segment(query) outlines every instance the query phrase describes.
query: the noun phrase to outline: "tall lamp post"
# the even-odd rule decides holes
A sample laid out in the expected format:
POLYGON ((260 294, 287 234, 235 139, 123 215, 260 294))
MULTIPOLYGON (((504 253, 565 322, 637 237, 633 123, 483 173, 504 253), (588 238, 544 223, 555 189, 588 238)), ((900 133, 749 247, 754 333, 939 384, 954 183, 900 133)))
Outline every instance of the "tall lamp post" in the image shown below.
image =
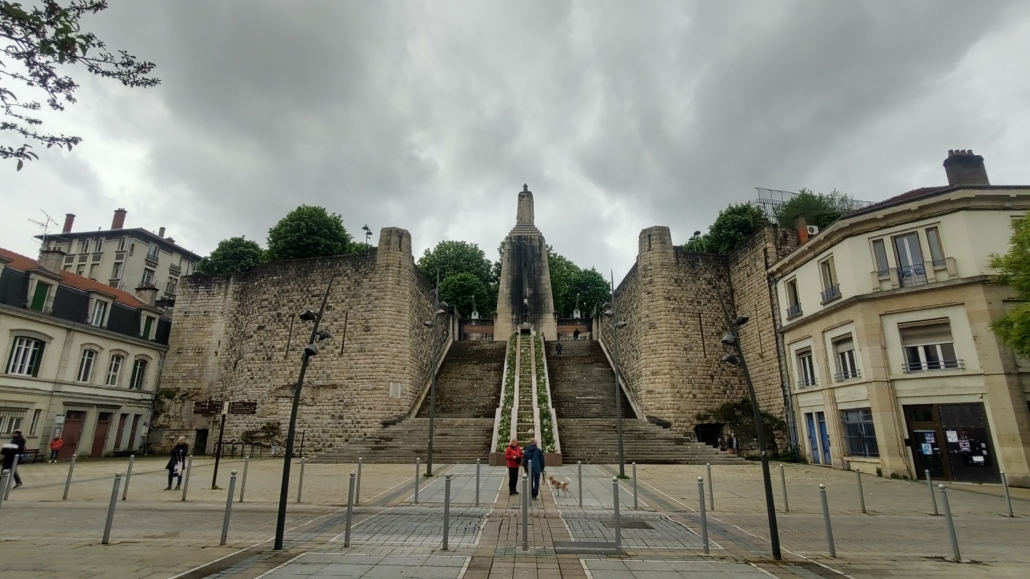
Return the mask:
POLYGON ((325 292, 321 306, 317 315, 308 309, 299 315, 300 319, 307 322, 313 322, 311 337, 303 352, 302 363, 297 384, 295 388, 287 437, 286 446, 274 545, 274 550, 282 550, 284 538, 286 513, 288 498, 291 464, 295 441, 297 416, 305 374, 311 357, 318 354, 318 343, 332 337, 328 331, 318 329, 324 312, 335 274, 333 274, 330 279, 325 292))
POLYGON ((618 320, 616 313, 616 301, 614 291, 614 278, 612 273, 611 308, 604 311, 604 315, 610 317, 612 328, 612 354, 614 366, 615 380, 616 417, 617 429, 619 472, 619 478, 626 478, 625 469, 623 435, 621 400, 621 395, 619 379, 619 364, 617 331, 628 324, 624 321, 618 320))
POLYGON ((427 320, 422 323, 431 329, 433 345, 430 371, 431 371, 430 406, 429 427, 429 431, 427 455, 427 464, 426 476, 433 476, 432 465, 433 467, 433 451, 435 408, 436 374, 436 369, 438 353, 436 330, 436 322, 439 316, 446 313, 445 308, 449 305, 445 302, 441 302, 439 298, 440 278, 439 270, 437 276, 436 288, 434 291, 434 313, 431 320, 427 320))
POLYGON ((729 332, 721 340, 724 345, 732 347, 736 353, 730 353, 723 357, 723 361, 741 367, 743 372, 751 403, 761 457, 763 477, 772 552, 774 559, 781 560, 781 554, 777 524, 764 430, 764 425, 752 380, 742 350, 739 337, 739 328, 748 322, 749 318, 743 314, 732 318, 721 293, 718 281, 716 281, 716 290, 729 332))

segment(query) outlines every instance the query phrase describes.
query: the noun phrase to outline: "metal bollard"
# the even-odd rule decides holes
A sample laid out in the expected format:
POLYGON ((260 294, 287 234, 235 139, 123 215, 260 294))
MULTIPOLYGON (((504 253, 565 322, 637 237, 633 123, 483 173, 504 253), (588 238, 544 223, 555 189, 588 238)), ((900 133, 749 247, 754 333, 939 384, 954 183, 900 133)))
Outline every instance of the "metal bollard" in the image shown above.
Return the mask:
POLYGON ((867 514, 862 483, 861 472, 856 470, 858 492, 860 501, 861 511, 863 514, 867 514))
POLYGON ((618 477, 612 477, 613 495, 614 521, 614 542, 615 554, 621 554, 621 528, 620 511, 619 490, 618 477))
POLYGON ((940 483, 938 487, 941 495, 941 501, 945 516, 955 562, 960 562, 961 560, 958 542, 945 486, 940 483))
POLYGON ((191 455, 186 458, 186 467, 182 491, 182 496, 181 501, 186 501, 188 487, 193 457, 191 455))
POLYGON ((449 524, 450 493, 451 485, 451 474, 446 474, 445 479, 444 514, 443 533, 443 537, 442 550, 448 550, 449 524))
POLYGON ((359 456, 357 464, 357 469, 354 500, 355 505, 360 504, 360 492, 361 476, 363 461, 359 456))
POLYGON ((67 476, 64 492, 62 500, 67 500, 69 494, 70 486, 72 480, 74 468, 77 460, 77 454, 73 454, 70 464, 67 476))
POLYGON ((355 473, 350 473, 348 492, 345 531, 344 547, 349 547, 352 523, 353 509, 353 500, 355 488, 355 473))
POLYGON ((1001 479, 1008 510, 1008 517, 1013 518, 1014 514, 1009 490, 1007 483, 1007 478, 1004 472, 1000 472, 1001 479))
POLYGON ((303 488, 304 474, 306 462, 306 458, 301 458, 300 470, 299 477, 297 495, 296 503, 301 503, 302 499, 302 492, 303 488))
POLYGON ((476 478, 475 501, 475 505, 479 507, 480 501, 480 479, 481 459, 477 458, 476 461, 476 478))
POLYGON ((122 499, 123 501, 127 499, 127 494, 131 477, 134 460, 134 455, 130 455, 129 462, 126 473, 124 487, 122 493, 122 499))
POLYGON ((529 488, 528 475, 523 472, 522 479, 522 551, 528 551, 528 522, 529 488))
POLYGON ((231 473, 230 481, 228 489, 225 511, 219 546, 223 546, 226 544, 231 514, 232 504, 233 504, 237 471, 233 470, 231 473))
POLYGON ((420 469, 420 459, 416 458, 415 462, 415 466, 414 493, 414 504, 418 504, 419 485, 420 469))
POLYGON ((578 491, 579 507, 582 508, 583 506, 583 490, 582 467, 582 461, 577 461, 578 471, 578 491))
POLYGON ((934 492, 929 469, 925 469, 925 476, 928 487, 930 493, 933 511, 933 516, 939 516, 936 499, 934 492))
POLYGON ((239 501, 242 503, 244 499, 245 487, 247 478, 247 474, 249 465, 250 456, 245 456, 244 468, 241 483, 241 487, 239 501))
POLYGON ((714 482, 712 478, 711 469, 710 463, 706 463, 708 485, 709 495, 709 510, 714 511, 714 482))
POLYGON ((17 454, 10 470, 10 475, 6 487, 3 492, 4 496, 4 500, 8 500, 12 489, 16 483, 15 478, 18 468, 18 459, 17 454))
POLYGON ((820 484, 819 487, 821 498, 825 526, 829 551, 829 555, 835 558, 836 556, 834 542, 826 492, 824 484, 820 484))
POLYGON ((7 469, 3 469, 0 473, 0 506, 2 506, 3 500, 3 495, 5 494, 6 486, 10 477, 10 471, 7 469))
POLYGON ((102 542, 104 545, 109 544, 109 539, 114 517, 116 507, 118 499, 118 495, 122 474, 120 473, 116 473, 114 480, 112 493, 109 506, 102 542))
POLYGON ((637 478, 636 467, 636 463, 634 462, 632 463, 633 483, 633 487, 634 501, 633 510, 639 510, 638 505, 638 501, 637 497, 638 493, 637 478))
POLYGON ((707 555, 709 552, 709 545, 706 513, 705 506, 704 486, 703 477, 698 476, 699 509, 699 513, 701 525, 703 548, 703 553, 707 555))
POLYGON ((784 510, 785 513, 789 513, 789 507, 787 491, 787 486, 785 480, 784 464, 780 464, 781 480, 783 492, 784 510))

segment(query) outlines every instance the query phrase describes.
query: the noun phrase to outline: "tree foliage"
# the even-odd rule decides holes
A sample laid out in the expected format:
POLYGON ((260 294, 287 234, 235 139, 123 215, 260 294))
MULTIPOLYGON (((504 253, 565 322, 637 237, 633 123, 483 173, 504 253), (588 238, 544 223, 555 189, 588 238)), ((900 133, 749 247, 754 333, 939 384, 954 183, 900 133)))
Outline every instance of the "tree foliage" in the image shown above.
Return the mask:
POLYGON ((349 235, 343 225, 341 215, 331 214, 323 207, 301 205, 281 219, 276 225, 269 230, 267 243, 268 247, 266 255, 269 261, 341 255, 355 251, 349 235))
POLYGON ((258 244, 241 236, 222 240, 210 255, 201 259, 197 266, 197 273, 208 274, 244 273, 255 269, 264 259, 264 252, 258 244))
POLYGON ((441 281, 440 288, 441 299, 445 301, 451 306, 457 308, 460 316, 467 317, 472 313, 474 306, 483 318, 488 318, 495 308, 491 307, 487 310, 488 304, 496 303, 496 291, 490 292, 490 286, 486 285, 481 279, 470 273, 465 272, 451 275, 441 281))
POLYGON ((433 249, 427 249, 417 263, 418 268, 428 277, 435 281, 438 272, 441 280, 441 298, 452 306, 457 306, 463 316, 471 313, 472 296, 475 295, 476 307, 482 317, 487 318, 496 310, 497 287, 492 265, 478 245, 462 241, 440 241, 433 249), (471 276, 478 283, 473 283, 467 276, 471 276))
MULTIPOLYGON (((749 398, 744 398, 737 402, 726 402, 714 411, 696 414, 696 418, 699 422, 718 423, 730 426, 738 440, 740 446, 757 446, 757 434, 753 411, 753 407, 749 398)), ((776 433, 786 433, 786 423, 783 419, 762 410, 761 414, 767 446, 773 449, 777 448, 776 433)))
POLYGON ((835 189, 827 194, 815 193, 808 189, 803 188, 784 204, 775 207, 773 211, 777 222, 780 226, 792 228, 796 215, 804 214, 807 225, 815 225, 821 228, 825 228, 838 219, 845 213, 854 209, 855 203, 852 197, 835 189))
POLYGON ((577 266, 570 260, 553 251, 553 247, 548 246, 548 261, 552 292, 555 310, 560 317, 571 317, 576 306, 577 294, 579 298, 579 308, 584 316, 589 316, 595 307, 605 302, 610 297, 610 286, 607 280, 598 272, 594 269, 584 270, 577 266))
POLYGON ((991 254, 989 265, 998 273, 994 279, 996 283, 1008 285, 1015 290, 1022 304, 1009 311, 1006 315, 991 323, 992 330, 1003 342, 1024 358, 1030 358, 1030 212, 1026 218, 1012 221, 1013 233, 1010 240, 1010 250, 1004 255, 991 254))
POLYGON ((22 168, 24 161, 37 159, 38 155, 30 150, 32 142, 71 149, 82 141, 80 137, 50 134, 38 130, 43 121, 33 113, 42 109, 39 101, 22 99, 10 88, 16 85, 41 91, 49 109, 63 112, 65 104, 76 102, 74 94, 79 85, 69 76, 62 74, 65 65, 83 65, 88 72, 101 77, 114 79, 129 87, 154 87, 160 80, 149 75, 156 65, 140 60, 124 51, 112 54, 92 32, 82 32, 79 21, 83 16, 100 12, 108 7, 105 0, 72 0, 64 7, 55 0, 39 0, 30 9, 17 2, 0 0, 0 40, 5 42, 0 61, 0 105, 6 119, 0 122, 0 131, 12 131, 21 145, 0 145, 0 159, 16 159, 18 171, 22 168))
POLYGON ((762 208, 744 202, 742 204, 732 204, 720 212, 706 234, 696 235, 689 240, 683 247, 688 251, 703 253, 715 253, 726 254, 733 250, 737 245, 750 237, 764 226, 770 224, 762 208))

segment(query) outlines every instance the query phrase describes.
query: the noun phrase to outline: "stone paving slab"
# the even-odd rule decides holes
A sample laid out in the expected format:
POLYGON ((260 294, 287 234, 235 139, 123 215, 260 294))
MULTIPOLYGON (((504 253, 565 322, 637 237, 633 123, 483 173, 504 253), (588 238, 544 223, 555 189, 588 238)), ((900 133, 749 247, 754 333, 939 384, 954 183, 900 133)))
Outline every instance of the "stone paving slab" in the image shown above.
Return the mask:
POLYGON ((415 555, 385 555, 305 553, 285 565, 265 575, 266 579, 288 579, 312 577, 340 577, 373 579, 378 578, 386 579, 412 577, 428 579, 456 579, 461 577, 470 558, 465 556, 415 555))
MULTIPOLYGON (((671 550, 701 550, 703 546, 700 536, 688 528, 673 521, 665 515, 637 513, 632 515, 620 515, 622 527, 620 533, 623 548, 628 549, 671 550), (643 523, 642 528, 633 528, 635 523, 643 523)), ((613 513, 575 513, 563 511, 562 516, 569 530, 573 540, 588 542, 614 542, 614 528, 613 513)), ((710 550, 723 548, 710 539, 710 550)))

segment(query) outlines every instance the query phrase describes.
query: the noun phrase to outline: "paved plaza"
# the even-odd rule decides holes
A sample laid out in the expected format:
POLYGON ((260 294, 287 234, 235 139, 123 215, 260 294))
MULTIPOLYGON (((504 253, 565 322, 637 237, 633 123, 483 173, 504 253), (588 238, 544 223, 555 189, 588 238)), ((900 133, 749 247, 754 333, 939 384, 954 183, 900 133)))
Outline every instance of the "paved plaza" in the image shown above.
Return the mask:
POLYGON ((415 465, 363 465, 359 504, 355 505, 349 546, 345 543, 347 486, 355 465, 305 464, 299 503, 300 462, 292 470, 285 550, 273 551, 272 544, 282 471, 282 459, 251 460, 243 490, 243 460, 231 458, 220 463, 217 488, 212 488, 213 459, 195 459, 184 502, 182 491, 166 491, 165 457, 135 459, 126 500, 118 500, 109 545, 101 545, 114 473, 127 471, 127 459, 85 460, 76 465, 68 499, 62 500, 69 463, 21 465, 25 484, 0 505, 0 560, 5 578, 171 578, 410 577, 471 579, 552 577, 602 579, 620 577, 651 579, 736 577, 867 578, 912 577, 1024 577, 1030 561, 1030 490, 1011 489, 1015 517, 1009 519, 1002 489, 996 485, 946 484, 963 562, 953 563, 945 516, 935 516, 927 483, 862 476, 864 514, 855 473, 792 463, 783 467, 790 512, 785 512, 779 463, 771 465, 783 561, 772 560, 760 465, 712 466, 714 510, 708 512, 709 555, 704 555, 698 508, 697 476, 709 477, 704 466, 637 466, 637 484, 630 478, 619 480, 622 555, 580 549, 614 542, 613 465, 583 465, 554 466, 546 474, 569 483, 565 493, 544 483, 539 500, 530 502, 526 551, 522 551, 522 496, 508 496, 505 468, 481 466, 477 493, 476 465, 437 465, 434 478, 421 477, 415 504, 415 465), (227 546, 219 546, 230 471, 238 472, 227 546), (829 556, 818 485, 826 484, 837 557, 829 556), (451 476, 447 551, 442 545, 446 476, 451 476))

